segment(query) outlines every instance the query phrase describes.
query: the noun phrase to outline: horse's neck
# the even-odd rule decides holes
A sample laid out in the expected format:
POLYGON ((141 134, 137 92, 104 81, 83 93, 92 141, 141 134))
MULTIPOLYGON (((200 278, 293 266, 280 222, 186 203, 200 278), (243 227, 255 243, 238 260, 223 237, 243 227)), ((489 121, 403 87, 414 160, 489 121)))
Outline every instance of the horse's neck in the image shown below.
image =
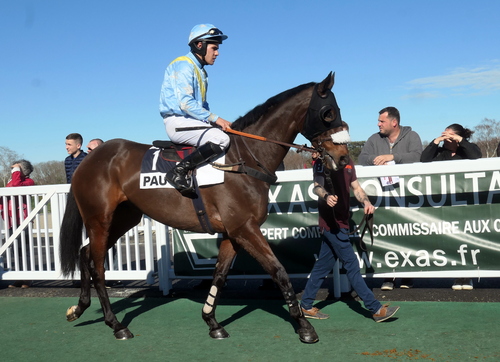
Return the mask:
MULTIPOLYGON (((259 121, 245 129, 246 132, 264 137, 267 139, 281 142, 291 144, 302 129, 303 124, 307 109, 309 105, 310 95, 308 98, 301 93, 285 101, 278 107, 274 107, 273 110, 264 115, 259 121)), ((253 155, 267 168, 274 173, 285 157, 288 150, 288 147, 277 144, 267 141, 256 141, 252 142, 245 142, 249 147, 253 155)))

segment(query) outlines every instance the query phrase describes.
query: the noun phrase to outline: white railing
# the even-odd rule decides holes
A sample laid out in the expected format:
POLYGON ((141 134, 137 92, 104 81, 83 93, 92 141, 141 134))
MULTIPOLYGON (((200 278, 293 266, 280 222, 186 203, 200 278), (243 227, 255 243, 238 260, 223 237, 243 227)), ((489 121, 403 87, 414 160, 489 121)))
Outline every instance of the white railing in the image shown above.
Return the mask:
MULTIPOLYGON (((0 202, 4 205, 0 220, 0 280, 56 280, 63 279, 58 253, 60 242, 59 235, 70 185, 52 185, 48 186, 36 186, 0 188, 0 202), (19 205, 26 204, 27 215, 13 211, 9 214, 9 202, 12 210, 17 210, 19 205)), ((109 250, 106 266, 106 279, 111 280, 144 280, 153 285, 157 272, 160 280, 160 289, 167 293, 171 286, 168 269, 171 268, 167 226, 144 216, 140 223, 119 239, 115 247, 109 250), (157 263, 162 264, 157 268, 157 263)), ((88 243, 81 234, 83 244, 88 243)), ((75 273, 75 278, 79 279, 79 273, 75 273)))

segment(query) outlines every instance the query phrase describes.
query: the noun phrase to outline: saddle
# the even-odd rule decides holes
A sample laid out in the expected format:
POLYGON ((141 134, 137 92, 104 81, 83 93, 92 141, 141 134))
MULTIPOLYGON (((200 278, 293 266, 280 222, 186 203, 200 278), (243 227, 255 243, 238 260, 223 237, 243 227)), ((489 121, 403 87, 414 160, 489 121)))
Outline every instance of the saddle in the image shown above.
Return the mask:
POLYGON ((194 146, 183 144, 178 144, 171 141, 165 140, 155 140, 152 144, 157 148, 161 149, 161 154, 163 159, 176 162, 180 162, 187 156, 196 150, 196 147, 194 146))

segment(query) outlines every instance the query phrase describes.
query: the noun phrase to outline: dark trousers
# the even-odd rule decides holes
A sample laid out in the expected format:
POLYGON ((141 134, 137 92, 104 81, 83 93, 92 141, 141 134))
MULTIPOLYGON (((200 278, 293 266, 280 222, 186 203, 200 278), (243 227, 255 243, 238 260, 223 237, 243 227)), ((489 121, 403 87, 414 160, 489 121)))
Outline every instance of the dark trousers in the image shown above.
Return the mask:
POLYGON ((359 263, 349 239, 348 229, 341 229, 338 231, 331 232, 325 231, 323 235, 322 243, 318 259, 315 263, 307 283, 302 297, 301 304, 304 309, 311 309, 317 294, 326 276, 331 273, 337 257, 342 263, 347 272, 347 277, 353 288, 364 303, 365 307, 373 313, 376 313, 382 306, 380 302, 376 300, 372 291, 367 287, 366 283, 361 274, 359 263))

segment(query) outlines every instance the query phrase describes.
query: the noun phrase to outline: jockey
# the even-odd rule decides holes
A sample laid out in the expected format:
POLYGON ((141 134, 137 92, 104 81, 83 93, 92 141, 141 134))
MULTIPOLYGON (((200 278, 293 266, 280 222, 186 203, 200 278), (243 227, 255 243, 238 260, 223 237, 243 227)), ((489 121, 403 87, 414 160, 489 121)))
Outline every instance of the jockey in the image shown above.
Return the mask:
POLYGON ((201 24, 193 27, 189 36, 190 53, 171 62, 166 69, 160 96, 160 113, 163 118, 167 134, 172 142, 192 145, 197 147, 197 150, 185 158, 172 170, 167 173, 166 178, 173 186, 184 194, 189 194, 193 189, 192 183, 188 173, 199 165, 211 160, 222 154, 229 145, 229 137, 224 131, 231 127, 231 123, 209 110, 209 106, 206 100, 206 91, 208 87, 208 78, 204 65, 213 65, 219 53, 219 45, 228 37, 212 24, 201 24), (187 127, 199 129, 182 131, 187 127))

